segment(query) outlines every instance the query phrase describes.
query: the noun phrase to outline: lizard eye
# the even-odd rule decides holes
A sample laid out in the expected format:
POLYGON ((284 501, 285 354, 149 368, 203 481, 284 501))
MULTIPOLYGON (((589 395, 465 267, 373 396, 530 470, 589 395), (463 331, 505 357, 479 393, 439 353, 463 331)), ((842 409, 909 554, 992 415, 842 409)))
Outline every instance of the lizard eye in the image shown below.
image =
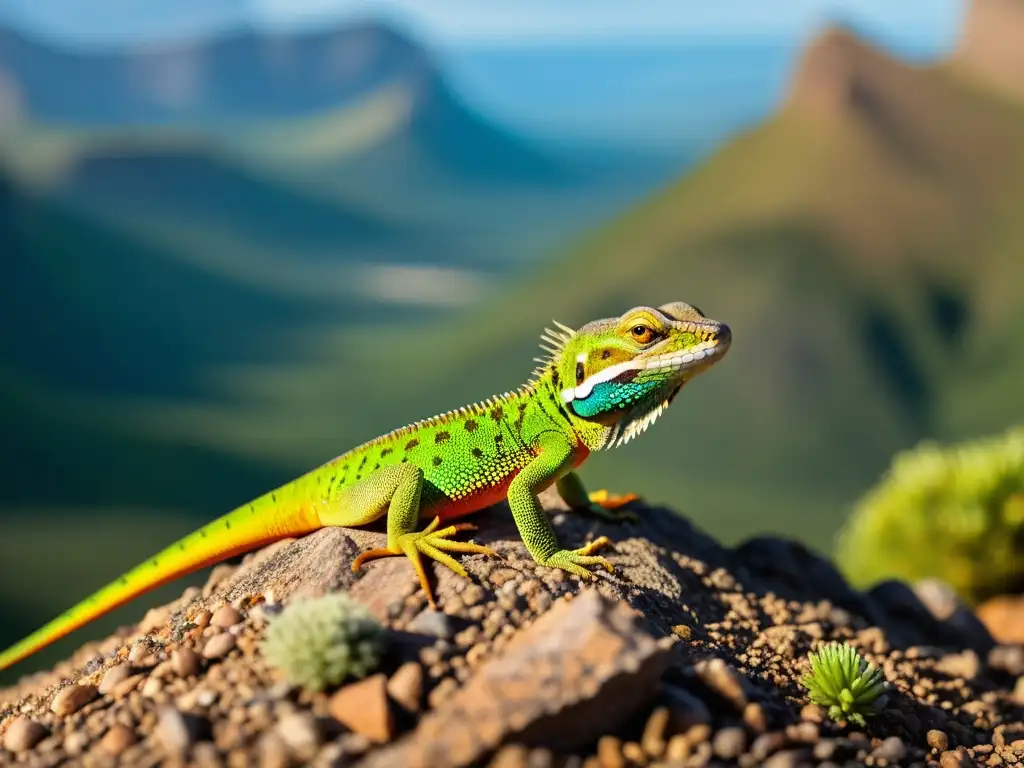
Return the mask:
POLYGON ((641 344, 646 344, 653 340, 655 335, 652 329, 643 324, 637 324, 632 327, 630 332, 634 340, 641 344))

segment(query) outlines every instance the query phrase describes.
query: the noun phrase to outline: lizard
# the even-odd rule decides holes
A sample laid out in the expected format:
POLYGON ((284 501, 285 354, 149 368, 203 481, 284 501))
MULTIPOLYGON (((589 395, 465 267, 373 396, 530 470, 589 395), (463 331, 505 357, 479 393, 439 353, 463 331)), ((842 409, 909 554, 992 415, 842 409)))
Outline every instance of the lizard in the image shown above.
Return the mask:
POLYGON ((584 579, 596 578, 592 567, 614 572, 610 561, 594 552, 611 543, 604 535, 578 548, 563 548, 537 495, 553 484, 570 509, 617 521, 632 515, 625 506, 638 498, 635 494, 614 495, 603 489, 588 494, 576 471, 592 452, 625 444, 644 431, 663 413, 686 383, 719 361, 732 344, 729 326, 706 317, 697 307, 680 301, 656 307, 637 306, 617 317, 592 321, 575 330, 556 321, 541 337, 545 353, 525 384, 515 390, 402 427, 363 444, 195 530, 111 582, 0 654, 0 671, 124 603, 185 574, 282 539, 305 535, 327 526, 362 527, 386 516, 386 547, 361 552, 351 564, 356 573, 367 561, 386 556, 407 556, 430 604, 437 608, 422 558, 430 558, 466 578, 467 572, 452 554, 498 555, 488 547, 454 537, 476 527, 459 519, 506 499, 524 546, 537 564, 564 570, 584 579))

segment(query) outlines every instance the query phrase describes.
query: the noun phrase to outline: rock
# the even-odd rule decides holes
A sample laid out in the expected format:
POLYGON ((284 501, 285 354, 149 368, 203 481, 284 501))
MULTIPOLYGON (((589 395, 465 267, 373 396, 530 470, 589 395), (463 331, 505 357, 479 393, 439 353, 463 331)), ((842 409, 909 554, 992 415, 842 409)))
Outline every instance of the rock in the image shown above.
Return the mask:
POLYGON ((390 678, 387 685, 387 693, 402 709, 411 714, 417 714, 422 707, 424 678, 423 669, 419 663, 411 661, 402 665, 390 678))
POLYGON ((159 714, 155 732, 157 739, 168 754, 180 756, 185 754, 191 746, 199 740, 201 721, 192 716, 187 716, 176 709, 169 707, 163 709, 159 714))
POLYGON ((741 674, 719 657, 701 661, 694 665, 694 670, 701 681, 713 692, 730 703, 738 713, 742 713, 748 702, 745 681, 741 674))
POLYGON ((212 660, 222 658, 232 651, 236 646, 236 639, 231 633, 223 632, 211 638, 206 644, 203 649, 203 657, 212 660))
POLYGON ((976 615, 992 636, 996 642, 1004 645, 1017 644, 1024 644, 1024 595, 1005 595, 991 598, 980 605, 976 607, 976 615))
POLYGON ((147 677, 142 674, 134 674, 115 684, 111 690, 110 695, 115 701, 123 699, 138 687, 147 677))
POLYGON ((601 768, 626 768, 627 763, 626 758, 623 754, 622 743, 618 737, 610 735, 605 735, 598 740, 597 749, 597 760, 601 768))
POLYGON ((655 758, 660 758, 666 747, 667 727, 670 721, 671 715, 670 711, 667 707, 661 706, 654 709, 648 719, 641 738, 641 747, 648 756, 655 758))
POLYGON ((200 663, 198 655, 191 649, 187 647, 177 648, 172 654, 171 659, 172 668, 178 677, 190 677, 199 671, 200 663))
POLYGON ((896 736, 892 736, 883 740, 881 744, 872 751, 871 756, 877 760, 885 760, 892 764, 900 761, 907 755, 907 750, 902 740, 896 736))
POLYGON ((940 768, 968 768, 974 764, 967 750, 959 746, 956 750, 946 751, 941 754, 939 762, 940 768))
POLYGON ((767 757, 780 749, 788 742, 785 734, 781 732, 776 731, 762 734, 755 738, 750 747, 750 754, 759 764, 764 761, 767 757))
POLYGON ((287 744, 276 732, 269 732, 263 734, 258 743, 257 750, 259 768, 288 768, 293 763, 287 744))
POLYGON ((948 736, 942 731, 934 729, 928 731, 926 738, 927 743, 930 748, 943 752, 948 748, 948 736))
POLYGON ((720 730, 715 734, 712 744, 714 754, 718 757, 727 760, 733 760, 743 753, 746 746, 746 736, 744 730, 738 727, 727 727, 720 730))
POLYGON ((801 720, 817 724, 820 724, 825 721, 827 714, 824 708, 816 704, 807 704, 802 707, 800 713, 801 720))
POLYGON ((988 656, 988 665, 994 669, 1002 671, 1014 677, 1024 675, 1024 645, 1000 645, 992 649, 988 656))
POLYGON ((28 717, 22 716, 14 719, 8 727, 4 734, 3 747, 10 752, 19 753, 30 750, 46 737, 49 733, 46 727, 28 717))
POLYGON ((106 733, 99 743, 99 748, 108 754, 116 756, 122 753, 136 741, 135 733, 132 729, 125 725, 120 723, 115 723, 106 733))
POLYGON ((813 755, 811 749, 796 749, 777 752, 765 760, 762 764, 763 768, 799 768, 808 763, 813 755))
POLYGON ((537 761, 531 761, 532 756, 529 750, 525 746, 517 744, 511 744, 501 748, 488 765, 488 768, 534 768, 537 761))
POLYGON ((587 588, 572 601, 561 602, 512 639, 504 653, 482 665, 462 689, 454 693, 439 709, 424 716, 414 732, 391 748, 383 750, 365 760, 362 767, 394 765, 419 766, 444 765, 454 767, 471 764, 506 739, 566 752, 588 742, 594 734, 611 733, 652 697, 668 661, 668 647, 655 641, 643 628, 635 613, 622 603, 605 600, 596 589, 587 588))
POLYGON ((946 655, 939 659, 935 668, 940 672, 951 677, 966 680, 972 680, 977 677, 981 667, 980 660, 977 653, 971 650, 967 650, 960 653, 946 655))
POLYGON ((362 680, 342 687, 330 699, 329 708, 331 715, 339 722, 354 731, 367 737, 375 743, 386 743, 393 738, 395 726, 387 695, 387 677, 382 674, 376 674, 362 680))
POLYGON ((98 691, 102 696, 112 692, 115 687, 133 674, 134 669, 130 663, 122 663, 107 670, 104 674, 98 687, 98 691))
POLYGON ((431 608, 427 608, 422 611, 407 625, 407 631, 439 638, 450 639, 454 634, 449 617, 443 612, 431 608))
POLYGON ((756 733, 764 733, 767 729, 767 718, 763 708, 758 702, 749 702, 744 709, 742 719, 747 728, 756 733))
POLYGON ((223 605, 214 612, 210 620, 210 625, 224 629, 229 628, 239 623, 243 620, 242 616, 235 608, 228 604, 223 605))
POLYGON ((306 763, 312 760, 316 755, 321 742, 320 734, 315 719, 312 714, 304 712, 294 712, 283 717, 279 722, 276 729, 278 735, 288 748, 291 754, 302 763, 306 763))
POLYGON ((72 684, 60 690, 54 698, 51 704, 51 711, 60 716, 65 716, 76 712, 99 696, 99 691, 95 686, 87 685, 72 684))
MULTIPOLYGON (((296 540, 278 542, 256 553, 223 579, 217 586, 217 594, 228 602, 271 591, 278 602, 304 595, 321 594, 351 587, 360 578, 351 571, 351 563, 363 548, 357 545, 352 536, 383 546, 383 537, 378 538, 369 533, 334 527, 328 527, 296 540)), ((393 590, 377 588, 378 593, 390 594, 393 590)), ((367 570, 367 575, 380 568, 367 570)))

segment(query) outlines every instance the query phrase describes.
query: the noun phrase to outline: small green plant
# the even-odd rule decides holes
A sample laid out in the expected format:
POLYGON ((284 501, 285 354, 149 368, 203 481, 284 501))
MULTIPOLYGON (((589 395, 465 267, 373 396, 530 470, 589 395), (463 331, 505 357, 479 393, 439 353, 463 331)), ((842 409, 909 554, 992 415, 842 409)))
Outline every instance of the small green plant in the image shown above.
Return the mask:
POLYGON ((320 690, 339 683, 348 678, 357 679, 364 677, 377 666, 384 643, 384 629, 367 609, 341 592, 299 601, 285 608, 268 626, 262 645, 263 654, 271 666, 280 670, 289 682, 313 690, 320 690))
POLYGON ((930 577, 945 580, 966 604, 975 605, 989 597, 1019 589, 1024 582, 1024 426, 998 436, 948 446, 926 443, 896 456, 885 478, 861 499, 837 540, 836 562, 852 584, 862 588, 891 577, 913 583, 930 577))
POLYGON ((865 717, 875 714, 885 706, 887 684, 880 670, 868 662, 852 647, 845 643, 833 642, 820 649, 818 653, 808 654, 812 670, 802 678, 802 683, 808 691, 812 702, 827 709, 829 716, 834 720, 847 720, 862 727, 866 726, 865 717))

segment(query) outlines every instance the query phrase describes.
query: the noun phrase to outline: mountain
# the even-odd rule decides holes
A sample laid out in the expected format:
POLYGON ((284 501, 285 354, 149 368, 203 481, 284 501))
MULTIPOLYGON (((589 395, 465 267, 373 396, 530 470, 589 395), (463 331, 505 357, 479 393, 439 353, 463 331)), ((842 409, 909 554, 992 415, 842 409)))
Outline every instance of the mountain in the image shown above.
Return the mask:
MULTIPOLYGON (((110 51, 62 51, 32 40, 10 29, 0 29, 0 104, 15 105, 22 120, 81 131, 175 128, 232 141, 241 133, 272 127, 275 141, 302 141, 311 130, 334 131, 338 121, 329 119, 340 113, 370 112, 369 135, 360 137, 355 149, 372 149, 378 154, 410 153, 456 179, 509 183, 549 183, 564 179, 568 170, 556 160, 476 113, 452 91, 429 53, 405 35, 381 23, 370 22, 324 30, 271 34, 243 31, 203 39, 110 51), (303 131, 289 136, 288 126, 303 131)), ((318 163, 345 161, 351 146, 329 146, 334 156, 315 158, 318 163)))
POLYGON ((929 436, 947 439, 992 432, 1024 418, 1024 259, 1024 223, 1018 209, 1024 194, 1024 105, 995 95, 953 61, 930 67, 909 66, 867 45, 847 30, 833 28, 814 40, 801 59, 784 104, 770 120, 734 140, 685 177, 591 234, 553 263, 518 282, 480 308, 418 332, 359 329, 334 342, 347 350, 343 366, 324 352, 314 369, 295 369, 287 385, 253 410, 232 417, 202 405, 175 411, 161 427, 166 435, 206 434, 220 448, 285 459, 274 447, 250 448, 264 418, 301 424, 306 442, 296 460, 327 454, 331 445, 355 443, 389 427, 504 390, 528 375, 538 332, 551 316, 571 325, 621 312, 634 304, 689 300, 732 326, 735 340, 728 360, 684 391, 671 413, 633 445, 591 459, 583 476, 618 491, 641 491, 653 500, 686 499, 682 511, 729 541, 767 529, 792 534, 825 550, 853 499, 874 482, 894 452, 929 436), (295 399, 300 381, 309 374, 339 381, 330 399, 295 399), (369 390, 357 416, 317 421, 334 400, 350 401, 369 390), (210 423, 233 425, 219 436, 208 431, 210 423), (416 371, 415 396, 409 388, 410 371, 416 371))
POLYGON ((963 35, 954 59, 960 67, 994 86, 1005 90, 1012 95, 1024 96, 1024 45, 1020 44, 1024 36, 1024 2, 1020 0, 970 0, 966 12, 963 35))

